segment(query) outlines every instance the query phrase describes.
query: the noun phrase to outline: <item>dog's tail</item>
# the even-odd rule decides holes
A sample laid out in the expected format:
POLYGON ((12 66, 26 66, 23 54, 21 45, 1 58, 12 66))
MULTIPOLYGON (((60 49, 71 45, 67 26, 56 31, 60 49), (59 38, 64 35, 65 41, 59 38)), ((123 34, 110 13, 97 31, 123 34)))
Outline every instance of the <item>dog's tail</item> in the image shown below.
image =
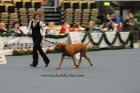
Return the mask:
POLYGON ((91 41, 91 36, 88 36, 89 41, 85 44, 88 45, 91 41))

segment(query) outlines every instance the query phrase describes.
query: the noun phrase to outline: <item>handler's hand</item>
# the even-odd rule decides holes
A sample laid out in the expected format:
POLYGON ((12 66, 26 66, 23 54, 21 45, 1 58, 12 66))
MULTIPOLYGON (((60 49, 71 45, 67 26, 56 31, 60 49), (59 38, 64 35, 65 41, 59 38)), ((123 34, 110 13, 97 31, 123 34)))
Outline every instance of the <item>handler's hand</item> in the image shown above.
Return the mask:
POLYGON ((30 34, 27 32, 28 33, 23 33, 26 35, 30 34))

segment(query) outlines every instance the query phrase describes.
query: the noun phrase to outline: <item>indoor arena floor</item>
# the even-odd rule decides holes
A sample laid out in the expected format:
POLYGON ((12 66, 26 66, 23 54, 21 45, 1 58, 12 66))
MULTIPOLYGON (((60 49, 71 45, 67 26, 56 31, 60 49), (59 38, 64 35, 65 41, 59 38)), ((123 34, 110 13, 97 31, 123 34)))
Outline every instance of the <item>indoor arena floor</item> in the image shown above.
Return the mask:
POLYGON ((55 67, 59 64, 61 56, 61 54, 60 53, 52 54, 47 54, 51 61, 51 62, 47 68, 46 67, 40 55, 39 58, 39 65, 35 68, 29 66, 29 65, 32 61, 32 55, 20 56, 6 56, 7 64, 3 65, 0 65, 0 93, 140 93, 140 49, 124 49, 120 50, 107 50, 99 51, 87 52, 87 54, 91 59, 94 63, 93 67, 90 66, 88 62, 84 59, 82 61, 81 67, 77 69, 75 68, 74 68, 72 59, 67 57, 65 59, 60 70, 55 70, 55 67))

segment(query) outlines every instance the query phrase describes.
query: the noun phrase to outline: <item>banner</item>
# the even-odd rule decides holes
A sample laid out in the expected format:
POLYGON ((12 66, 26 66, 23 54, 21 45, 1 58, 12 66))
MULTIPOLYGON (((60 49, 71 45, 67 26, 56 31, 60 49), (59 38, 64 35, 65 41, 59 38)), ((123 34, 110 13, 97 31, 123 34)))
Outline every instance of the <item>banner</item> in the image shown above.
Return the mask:
MULTIPOLYGON (((47 41, 48 40, 55 43, 60 42, 66 43, 69 44, 82 43, 80 42, 85 43, 89 42, 88 41, 88 35, 92 36, 91 37, 91 41, 89 45, 88 43, 88 48, 93 48, 94 46, 98 46, 100 48, 109 48, 113 45, 114 46, 119 46, 124 45, 129 47, 133 42, 131 42, 131 33, 129 32, 105 32, 95 33, 97 32, 89 33, 84 33, 73 32, 69 33, 70 34, 64 36, 60 35, 51 35, 47 37, 47 41)), ((14 36, 15 37, 11 36, 8 36, 10 37, 2 36, 4 37, 0 37, 0 54, 2 54, 7 55, 12 54, 13 51, 17 49, 17 50, 24 49, 31 50, 33 46, 33 42, 31 37, 27 36, 22 36, 18 37, 14 36)), ((55 45, 50 43, 46 41, 43 41, 41 44, 42 48, 50 48, 50 49, 55 47, 55 45)), ((79 57, 78 55, 77 59, 79 57)))

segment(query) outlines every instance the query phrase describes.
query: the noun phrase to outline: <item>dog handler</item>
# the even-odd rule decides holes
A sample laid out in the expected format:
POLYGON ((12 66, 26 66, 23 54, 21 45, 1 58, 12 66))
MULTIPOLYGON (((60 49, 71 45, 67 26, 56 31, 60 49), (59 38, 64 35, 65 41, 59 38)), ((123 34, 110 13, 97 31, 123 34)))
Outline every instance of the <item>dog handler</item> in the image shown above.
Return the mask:
POLYGON ((45 30, 43 28, 43 22, 40 20, 41 16, 39 12, 36 12, 33 17, 35 19, 31 20, 30 21, 28 27, 28 32, 31 31, 32 31, 32 35, 33 45, 34 43, 33 48, 33 61, 31 65, 30 63, 30 66, 35 67, 38 65, 38 52, 39 52, 43 59, 45 63, 45 67, 47 67, 50 62, 49 58, 46 56, 42 49, 40 43, 41 45, 42 39, 45 39, 45 30))

